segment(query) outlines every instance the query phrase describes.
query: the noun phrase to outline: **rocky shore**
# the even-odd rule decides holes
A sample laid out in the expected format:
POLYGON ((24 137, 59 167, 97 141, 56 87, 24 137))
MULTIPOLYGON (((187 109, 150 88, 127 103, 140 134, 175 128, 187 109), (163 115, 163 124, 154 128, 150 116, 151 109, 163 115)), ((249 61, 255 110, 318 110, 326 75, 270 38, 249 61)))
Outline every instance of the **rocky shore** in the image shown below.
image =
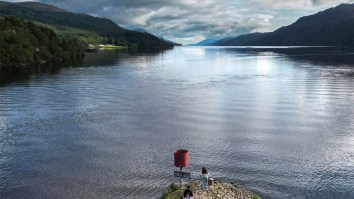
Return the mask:
MULTIPOLYGON (((214 181, 209 187, 208 190, 205 191, 201 189, 201 184, 200 180, 194 180, 187 183, 186 182, 183 186, 183 190, 185 190, 188 185, 190 186, 193 193, 193 199, 249 199, 259 199, 260 197, 253 193, 245 189, 231 184, 218 181, 214 181)), ((179 199, 180 194, 179 187, 176 183, 172 183, 166 190, 162 195, 161 199, 179 199)))

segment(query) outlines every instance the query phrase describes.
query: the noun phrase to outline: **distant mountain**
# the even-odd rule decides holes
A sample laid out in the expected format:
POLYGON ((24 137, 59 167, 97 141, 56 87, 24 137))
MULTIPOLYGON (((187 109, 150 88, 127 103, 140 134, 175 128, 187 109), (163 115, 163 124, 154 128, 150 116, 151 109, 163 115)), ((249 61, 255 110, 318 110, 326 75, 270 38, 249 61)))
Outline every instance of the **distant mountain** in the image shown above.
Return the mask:
POLYGON ((247 44, 247 43, 252 41, 260 37, 265 35, 267 33, 253 33, 249 34, 241 35, 239 36, 234 38, 230 37, 222 39, 216 41, 211 45, 222 46, 241 46, 247 44))
POLYGON ((161 36, 156 35, 151 33, 144 29, 143 28, 131 25, 128 25, 123 27, 126 28, 126 29, 135 31, 143 33, 148 33, 153 35, 173 45, 174 46, 181 46, 181 44, 175 42, 167 39, 161 36))
POLYGON ((159 36, 159 38, 174 45, 175 46, 182 46, 182 44, 174 42, 174 41, 167 39, 161 36, 159 36))
POLYGON ((219 44, 220 42, 220 44, 227 41, 231 39, 233 39, 233 37, 228 37, 224 38, 217 40, 213 43, 210 45, 214 45, 214 46, 219 44))
POLYGON ((193 44, 189 44, 186 46, 207 46, 212 44, 218 40, 215 39, 207 39, 203 40, 197 43, 193 44))
POLYGON ((138 32, 144 33, 148 33, 153 35, 165 41, 174 45, 175 46, 181 46, 181 44, 177 43, 176 43, 173 41, 166 39, 165 38, 161 36, 157 36, 151 33, 150 33, 146 30, 142 28, 129 28, 129 27, 128 25, 127 29, 132 30, 138 32))
POLYGON ((302 17, 292 24, 278 29, 273 32, 267 33, 255 33, 243 35, 231 39, 215 42, 214 45, 230 45, 253 46, 349 46, 354 47, 354 4, 341 4, 339 6, 325 10, 313 15, 302 17))
POLYGON ((105 41, 112 44, 133 47, 144 49, 166 49, 173 48, 173 45, 151 34, 138 32, 125 29, 119 26, 112 21, 108 19, 90 16, 90 15, 69 12, 51 5, 35 2, 24 2, 18 3, 0 2, 0 16, 16 16, 25 19, 46 24, 60 28, 66 27, 84 30, 93 32, 104 38, 105 41))
POLYGON ((142 28, 136 28, 132 30, 134 31, 143 33, 147 33, 149 32, 142 28))

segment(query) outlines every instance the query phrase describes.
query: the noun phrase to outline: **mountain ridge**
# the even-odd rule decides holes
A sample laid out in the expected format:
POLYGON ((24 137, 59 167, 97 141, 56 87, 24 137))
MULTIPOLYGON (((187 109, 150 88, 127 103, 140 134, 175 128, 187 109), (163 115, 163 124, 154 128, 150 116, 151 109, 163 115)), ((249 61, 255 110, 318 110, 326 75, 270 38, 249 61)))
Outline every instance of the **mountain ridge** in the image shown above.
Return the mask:
POLYGON ((21 2, 13 3, 19 6, 30 8, 41 11, 45 11, 60 12, 70 12, 66 10, 65 10, 49 4, 45 4, 37 2, 28 1, 24 2, 21 2))
POLYGON ((35 2, 24 2, 18 3, 0 2, 0 17, 11 16, 20 17, 24 19, 59 27, 66 27, 77 28, 89 31, 93 31, 106 39, 107 43, 124 46, 132 47, 142 49, 148 49, 161 50, 173 48, 173 44, 167 42, 149 33, 143 33, 125 29, 119 26, 111 20, 109 19, 97 17, 86 14, 70 12, 52 5, 35 2))
POLYGON ((212 44, 216 42, 218 40, 214 39, 207 39, 203 40, 199 42, 194 44, 189 44, 185 46, 207 46, 212 44))
POLYGON ((228 40, 218 41, 212 45, 220 45, 231 46, 235 45, 246 46, 344 46, 342 47, 350 46, 354 46, 354 4, 340 4, 338 6, 324 10, 312 15, 301 17, 293 23, 287 26, 284 26, 272 32, 264 33, 252 33, 238 36, 228 40))

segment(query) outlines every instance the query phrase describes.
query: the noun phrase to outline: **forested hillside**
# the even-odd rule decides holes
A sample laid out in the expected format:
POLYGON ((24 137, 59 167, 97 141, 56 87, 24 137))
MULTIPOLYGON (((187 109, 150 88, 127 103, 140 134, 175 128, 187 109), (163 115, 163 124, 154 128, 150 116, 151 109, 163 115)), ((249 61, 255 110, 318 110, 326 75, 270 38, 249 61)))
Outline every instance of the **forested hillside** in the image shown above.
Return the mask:
POLYGON ((173 48, 173 44, 165 41, 151 34, 128 30, 122 28, 109 19, 95 17, 85 14, 74 13, 46 4, 35 2, 28 2, 16 3, 0 2, 0 16, 16 16, 24 19, 42 23, 45 24, 56 27, 58 30, 62 30, 66 28, 66 31, 76 29, 73 33, 72 35, 78 38, 81 34, 75 34, 75 32, 86 31, 86 34, 90 33, 89 38, 95 37, 99 34, 99 40, 103 40, 107 44, 112 44, 122 46, 132 47, 142 49, 156 49, 156 50, 173 48))
POLYGON ((75 60, 80 59, 83 55, 83 47, 79 41, 75 39, 59 39, 56 33, 52 29, 37 25, 32 22, 25 22, 24 20, 14 17, 6 17, 0 20, 0 67, 7 67, 13 65, 25 65, 37 63, 43 63, 49 61, 56 61, 75 60))

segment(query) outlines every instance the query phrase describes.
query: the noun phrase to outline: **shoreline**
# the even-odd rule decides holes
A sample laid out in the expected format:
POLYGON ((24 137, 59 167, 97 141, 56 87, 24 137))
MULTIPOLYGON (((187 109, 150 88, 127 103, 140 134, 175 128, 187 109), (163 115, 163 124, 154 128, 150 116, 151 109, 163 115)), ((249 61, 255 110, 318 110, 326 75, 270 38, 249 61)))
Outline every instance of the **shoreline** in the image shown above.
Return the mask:
MULTIPOLYGON (((208 190, 201 190, 201 184, 200 179, 194 179, 187 183, 184 183, 182 189, 182 193, 188 185, 193 193, 193 199, 210 199, 208 198, 216 199, 220 198, 225 199, 260 199, 260 197, 254 193, 246 189, 239 186, 217 180, 213 181, 212 185, 209 185, 208 190)), ((162 193, 161 199, 180 199, 180 192, 178 183, 173 182, 168 188, 167 186, 166 190, 162 193)))

